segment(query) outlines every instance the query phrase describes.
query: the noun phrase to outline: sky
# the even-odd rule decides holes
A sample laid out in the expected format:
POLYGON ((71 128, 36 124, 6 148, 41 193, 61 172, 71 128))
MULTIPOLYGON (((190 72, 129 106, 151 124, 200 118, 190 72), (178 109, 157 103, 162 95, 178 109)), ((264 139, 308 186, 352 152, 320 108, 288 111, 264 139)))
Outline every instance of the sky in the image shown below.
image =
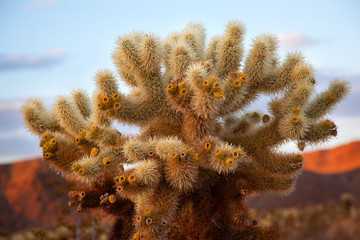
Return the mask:
MULTIPOLYGON (((360 139, 360 66, 359 62, 360 50, 359 46, 360 40, 359 16, 360 5, 359 1, 289 1, 225 1, 161 1, 115 0, 98 1, 42 0, 35 1, 1 0, 0 7, 0 164, 27 159, 41 155, 41 150, 38 145, 38 139, 26 130, 22 121, 20 110, 26 100, 33 97, 41 98, 49 109, 57 96, 69 94, 74 90, 81 88, 91 95, 95 87, 94 78, 96 70, 108 68, 115 71, 111 58, 117 36, 136 30, 155 33, 163 39, 171 32, 183 29, 190 22, 201 22, 207 30, 207 40, 212 36, 223 33, 225 25, 231 20, 240 20, 246 25, 245 50, 248 50, 252 40, 260 33, 272 33, 278 36, 280 43, 279 55, 284 57, 288 52, 301 51, 309 63, 316 69, 317 91, 324 90, 331 79, 339 78, 349 81, 352 87, 351 94, 328 116, 337 123, 339 129, 337 138, 317 148, 323 149, 336 146, 360 139)), ((122 133, 136 134, 138 128, 134 126, 117 125, 122 133)), ((266 98, 262 98, 252 107, 266 109, 266 98)), ((122 91, 126 93, 130 90, 120 83, 122 91)), ((285 147, 290 149, 295 147, 290 144, 285 147)))

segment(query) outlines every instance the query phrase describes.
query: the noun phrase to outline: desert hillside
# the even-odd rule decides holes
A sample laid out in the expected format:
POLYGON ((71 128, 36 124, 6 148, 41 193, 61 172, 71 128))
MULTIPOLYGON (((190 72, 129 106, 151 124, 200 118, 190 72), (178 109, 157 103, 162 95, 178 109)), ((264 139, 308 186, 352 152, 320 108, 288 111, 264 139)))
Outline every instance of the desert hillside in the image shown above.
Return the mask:
POLYGON ((0 229, 12 230, 19 229, 26 227, 31 227, 56 224, 59 215, 65 206, 67 199, 60 190, 64 185, 62 179, 51 171, 39 158, 26 161, 19 162, 12 164, 0 165, 0 178, 1 182, 0 189, 0 229))
MULTIPOLYGON (((10 164, 0 165, 0 231, 9 231, 21 229, 27 227, 36 227, 53 226, 58 224, 65 212, 68 212, 66 193, 68 189, 65 185, 62 179, 38 159, 30 160, 10 164)), ((340 195, 345 192, 349 192, 353 194, 356 200, 360 198, 360 189, 358 185, 360 181, 360 142, 354 142, 332 149, 313 152, 304 154, 305 160, 305 170, 298 180, 296 189, 289 197, 283 198, 271 195, 267 196, 261 196, 248 199, 248 206, 255 207, 264 208, 295 205, 300 206, 316 203, 326 203, 338 201, 340 195)))
POLYGON ((303 154, 304 158, 305 158, 304 167, 305 170, 315 172, 317 173, 332 174, 347 172, 360 167, 360 141, 356 141, 332 149, 326 150, 321 150, 303 154))
POLYGON ((292 206, 297 207, 302 207, 308 205, 318 204, 339 203, 342 193, 350 193, 354 196, 355 204, 359 204, 360 194, 360 189, 358 186, 360 182, 360 168, 347 172, 339 174, 320 174, 308 171, 304 171, 300 177, 298 178, 295 190, 288 196, 284 197, 272 194, 255 196, 247 199, 247 204, 249 207, 260 208, 267 208, 290 207, 292 206))

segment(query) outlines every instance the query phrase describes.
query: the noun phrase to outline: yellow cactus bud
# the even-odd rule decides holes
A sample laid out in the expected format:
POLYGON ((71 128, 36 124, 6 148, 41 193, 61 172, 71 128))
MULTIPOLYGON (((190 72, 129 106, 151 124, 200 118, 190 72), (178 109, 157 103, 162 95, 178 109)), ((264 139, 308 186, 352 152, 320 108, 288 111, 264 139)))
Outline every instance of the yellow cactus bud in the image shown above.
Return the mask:
POLYGON ((227 158, 225 162, 226 166, 231 167, 234 165, 234 159, 230 158, 228 158, 228 160, 227 158))
POLYGON ((105 157, 105 159, 104 157, 102 161, 105 166, 106 166, 110 165, 111 161, 111 159, 109 157, 105 157))
POLYGON ((111 204, 116 202, 116 197, 113 193, 112 195, 110 195, 108 199, 109 199, 109 201, 111 204))
POLYGON ((215 156, 217 156, 221 154, 221 150, 220 149, 216 149, 214 152, 215 156))
POLYGON ((212 85, 211 91, 213 92, 217 92, 220 88, 220 84, 216 82, 212 85))
POLYGON ((99 132, 99 127, 95 126, 92 127, 90 132, 87 132, 87 133, 86 137, 90 139, 92 139, 96 137, 96 136, 99 132))
POLYGON ((131 174, 128 178, 129 183, 133 183, 137 180, 136 179, 135 175, 131 174))
POLYGON ((191 152, 191 150, 187 148, 185 148, 184 147, 183 152, 187 154, 191 152))
POLYGON ((172 84, 169 84, 167 87, 167 92, 172 94, 176 93, 177 87, 172 84))
POLYGON ((118 93, 116 93, 112 96, 112 100, 116 101, 117 100, 121 97, 120 96, 118 93))
POLYGON ((147 216, 151 215, 151 210, 152 209, 148 208, 147 209, 146 208, 144 212, 145 216, 147 216))
POLYGON ((114 110, 117 111, 121 109, 121 104, 116 102, 113 107, 114 107, 114 110))
POLYGON ((50 144, 54 144, 53 145, 57 144, 57 139, 56 138, 52 138, 50 141, 50 144))
POLYGON ((210 143, 205 143, 204 147, 205 151, 210 152, 212 149, 212 144, 210 143))
POLYGON ((224 90, 221 90, 216 92, 215 91, 214 96, 216 98, 222 98, 224 94, 224 90))
POLYGON ((93 157, 99 156, 98 155, 100 151, 98 148, 92 148, 90 155, 93 157))
POLYGON ((79 133, 79 138, 78 136, 75 140, 75 142, 79 145, 86 143, 86 132, 87 131, 83 130, 79 133))
POLYGON ((212 82, 212 83, 217 81, 219 79, 217 77, 211 76, 210 77, 210 82, 212 82))
POLYGON ((133 239, 135 240, 139 240, 141 236, 140 231, 138 231, 134 234, 133 239))
POLYGON ((220 149, 216 149, 214 152, 215 157, 216 157, 220 159, 224 159, 225 157, 225 156, 220 149))
POLYGON ((205 80, 202 82, 202 85, 205 90, 206 89, 209 87, 209 81, 205 80))
POLYGON ((292 124, 294 124, 295 125, 299 123, 299 119, 296 117, 295 117, 291 119, 292 124))
POLYGON ((173 158, 171 159, 177 160, 181 159, 180 158, 179 154, 177 152, 173 152, 171 156, 173 158))
POLYGON ((79 170, 80 166, 78 163, 74 163, 72 166, 72 170, 77 171, 79 170))
POLYGON ((298 115, 300 112, 300 108, 299 107, 295 107, 292 109, 292 113, 295 115, 298 115))
POLYGON ((181 89, 185 88, 185 82, 183 81, 178 84, 179 89, 181 89))
POLYGON ((104 104, 108 104, 110 101, 111 100, 107 97, 104 97, 102 100, 102 101, 104 104))
POLYGON ((43 152, 50 152, 54 153, 57 149, 57 140, 56 138, 52 138, 49 142, 46 142, 43 146, 43 152))
POLYGON ((334 101, 335 99, 335 95, 332 93, 328 93, 327 97, 326 95, 326 100, 330 101, 334 101))
POLYGON ((234 88, 238 88, 241 87, 241 82, 238 78, 238 80, 235 80, 233 83, 234 88))
POLYGON ((246 74, 245 74, 241 72, 240 71, 238 79, 242 82, 240 83, 246 83, 247 82, 247 78, 246 74))
POLYGON ((43 145, 48 141, 44 140, 41 140, 39 146, 41 147, 45 146, 43 145))
POLYGON ((86 130, 82 130, 81 132, 80 130, 79 137, 82 138, 86 138, 86 130))
POLYGON ((83 176, 85 173, 86 172, 84 168, 80 168, 78 171, 78 174, 81 176, 83 176))
POLYGON ((188 93, 188 91, 184 88, 183 87, 180 91, 179 95, 182 97, 187 95, 188 93))
POLYGON ((48 140, 52 138, 53 136, 49 133, 47 132, 43 134, 42 137, 44 140, 48 140))
POLYGON ((48 145, 51 145, 47 142, 41 147, 43 148, 43 152, 47 152, 50 146, 48 145))
POLYGON ((46 159, 50 159, 54 158, 55 155, 53 154, 55 153, 47 152, 44 154, 44 156, 46 159))
POLYGON ((123 175, 122 174, 119 178, 119 180, 118 180, 120 184, 122 184, 126 182, 126 177, 123 175))
POLYGON ((105 110, 105 105, 102 103, 98 103, 97 107, 98 105, 98 109, 103 110, 105 110))
POLYGON ((324 121, 322 125, 322 128, 325 129, 329 128, 329 127, 331 123, 331 121, 327 119, 325 120, 324 121))
POLYGON ((113 114, 111 110, 109 109, 105 111, 105 114, 109 117, 111 117, 113 114))
POLYGON ((241 148, 237 148, 236 151, 238 152, 239 156, 245 155, 244 154, 244 150, 241 148))
POLYGON ((200 154, 196 153, 192 155, 192 159, 195 163, 196 162, 199 160, 199 155, 200 154))

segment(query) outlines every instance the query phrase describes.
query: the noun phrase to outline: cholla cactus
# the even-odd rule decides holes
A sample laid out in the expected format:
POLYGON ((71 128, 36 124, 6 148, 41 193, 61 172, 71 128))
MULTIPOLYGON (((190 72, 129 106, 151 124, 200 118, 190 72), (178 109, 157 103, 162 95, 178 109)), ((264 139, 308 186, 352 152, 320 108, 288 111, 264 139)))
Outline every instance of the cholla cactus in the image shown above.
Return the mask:
POLYGON ((22 110, 28 128, 41 138, 40 146, 43 150, 43 160, 65 176, 73 176, 81 181, 89 183, 89 188, 70 192, 71 206, 77 206, 79 212, 89 208, 101 207, 117 218, 111 239, 279 239, 282 235, 276 230, 259 227, 244 205, 244 200, 249 194, 268 192, 287 194, 293 189, 296 177, 302 171, 303 157, 298 154, 284 154, 275 151, 276 146, 289 140, 297 142, 301 152, 307 144, 321 143, 337 135, 336 125, 324 117, 349 91, 348 83, 334 79, 327 90, 312 98, 315 82, 313 69, 299 53, 288 54, 282 62, 276 54, 278 42, 275 36, 263 34, 255 38, 245 61, 243 46, 244 25, 236 21, 228 22, 224 36, 213 37, 205 47, 205 30, 201 24, 189 24, 183 31, 170 34, 163 42, 155 35, 136 32, 119 37, 113 57, 119 76, 133 89, 130 95, 124 95, 119 91, 115 74, 108 70, 102 70, 96 73, 97 88, 92 103, 83 91, 74 91, 71 98, 59 97, 49 113, 38 99, 29 100, 22 110), (258 111, 245 111, 247 106, 262 94, 272 94, 268 115, 258 111), (125 136, 111 126, 112 120, 141 126, 141 133, 137 136, 125 136), (129 164, 132 168, 124 170, 129 164))

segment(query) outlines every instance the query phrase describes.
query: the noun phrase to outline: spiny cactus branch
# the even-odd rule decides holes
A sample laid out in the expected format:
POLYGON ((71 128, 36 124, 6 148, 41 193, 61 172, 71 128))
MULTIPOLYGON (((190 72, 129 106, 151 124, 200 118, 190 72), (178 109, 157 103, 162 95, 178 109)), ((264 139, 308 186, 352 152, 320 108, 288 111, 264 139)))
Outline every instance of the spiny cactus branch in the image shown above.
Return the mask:
POLYGON ((245 56, 243 48, 244 25, 237 21, 230 21, 223 36, 214 36, 205 46, 205 28, 200 24, 190 24, 181 32, 172 33, 163 42, 157 35, 136 32, 119 36, 113 58, 118 74, 132 89, 130 94, 122 94, 117 83, 118 77, 109 70, 101 70, 96 73, 96 90, 91 101, 85 92, 77 90, 72 93, 72 98, 62 96, 57 99, 51 112, 47 111, 38 99, 29 100, 23 107, 23 114, 28 129, 41 138, 40 145, 43 150, 43 160, 64 176, 69 176, 89 184, 89 188, 69 192, 70 206, 76 206, 79 212, 92 208, 102 208, 117 218, 110 239, 283 239, 277 228, 259 228, 244 204, 244 199, 251 194, 271 192, 283 195, 288 194, 294 189, 296 178, 302 170, 303 158, 299 153, 287 154, 275 151, 277 146, 288 141, 295 141, 302 152, 307 145, 322 143, 337 135, 337 125, 324 117, 349 91, 348 83, 338 79, 334 80, 327 90, 313 97, 315 80, 313 67, 298 53, 289 53, 282 62, 277 54, 278 41, 274 35, 262 34, 254 39, 249 53, 245 56), (257 111, 245 111, 247 106, 263 94, 270 94, 269 113, 257 111), (138 125, 141 129, 137 136, 127 136, 122 134, 110 124, 114 121, 138 125))

